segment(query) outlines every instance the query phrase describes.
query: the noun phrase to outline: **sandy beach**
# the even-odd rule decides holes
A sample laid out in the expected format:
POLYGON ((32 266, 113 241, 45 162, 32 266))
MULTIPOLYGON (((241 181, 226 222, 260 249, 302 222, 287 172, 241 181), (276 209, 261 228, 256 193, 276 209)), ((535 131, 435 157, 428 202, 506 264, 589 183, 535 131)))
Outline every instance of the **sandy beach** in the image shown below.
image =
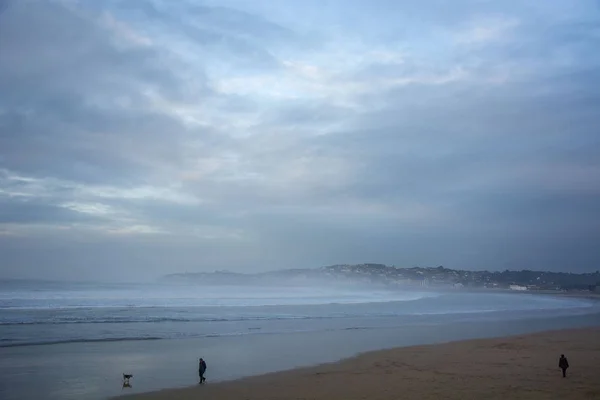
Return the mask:
POLYGON ((171 399, 178 400, 199 399, 312 399, 335 400, 371 399, 376 400, 399 399, 600 399, 600 328, 553 331, 495 339, 469 340, 435 345, 417 346, 371 352, 338 362, 242 379, 181 389, 167 390, 145 394, 119 397, 119 399, 156 400, 171 399), (571 365, 565 380, 557 366, 560 353, 565 353, 571 365))

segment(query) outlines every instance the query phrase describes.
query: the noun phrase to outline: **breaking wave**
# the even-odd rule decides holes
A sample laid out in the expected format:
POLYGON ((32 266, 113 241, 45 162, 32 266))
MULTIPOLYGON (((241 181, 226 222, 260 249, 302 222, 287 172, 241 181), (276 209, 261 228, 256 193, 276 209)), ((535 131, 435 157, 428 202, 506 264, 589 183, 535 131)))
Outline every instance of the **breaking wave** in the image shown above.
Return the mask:
POLYGON ((588 301, 512 293, 471 293, 419 291, 347 290, 320 288, 264 288, 260 290, 243 288, 200 288, 194 287, 174 288, 138 287, 127 290, 74 290, 69 287, 44 290, 15 289, 0 291, 0 347, 70 343, 108 342, 190 338, 337 330, 360 330, 404 326, 414 323, 425 324, 473 319, 490 319, 533 318, 544 315, 572 314, 599 310, 588 301))

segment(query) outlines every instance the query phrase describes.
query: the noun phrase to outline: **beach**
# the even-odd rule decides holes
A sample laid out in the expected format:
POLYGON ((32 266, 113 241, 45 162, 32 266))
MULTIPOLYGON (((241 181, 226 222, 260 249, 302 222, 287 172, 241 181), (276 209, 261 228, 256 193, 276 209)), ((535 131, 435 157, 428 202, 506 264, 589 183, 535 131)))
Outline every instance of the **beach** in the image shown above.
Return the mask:
POLYGON ((231 381, 129 396, 120 396, 120 400, 136 400, 241 399, 320 399, 327 400, 379 399, 547 399, 599 399, 600 393, 600 327, 552 331, 500 338, 467 340, 440 344, 405 347, 371 352, 337 362, 231 381), (558 358, 562 352, 567 356, 571 365, 565 379, 558 368, 558 358))

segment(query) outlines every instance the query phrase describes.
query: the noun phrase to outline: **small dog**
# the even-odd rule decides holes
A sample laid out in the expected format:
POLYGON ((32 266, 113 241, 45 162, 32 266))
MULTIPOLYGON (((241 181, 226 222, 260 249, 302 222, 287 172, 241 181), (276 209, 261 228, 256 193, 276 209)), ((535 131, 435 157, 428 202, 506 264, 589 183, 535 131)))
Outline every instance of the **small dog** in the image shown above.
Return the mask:
POLYGON ((129 384, 130 377, 131 379, 133 376, 132 374, 123 374, 123 377, 124 383, 129 384))

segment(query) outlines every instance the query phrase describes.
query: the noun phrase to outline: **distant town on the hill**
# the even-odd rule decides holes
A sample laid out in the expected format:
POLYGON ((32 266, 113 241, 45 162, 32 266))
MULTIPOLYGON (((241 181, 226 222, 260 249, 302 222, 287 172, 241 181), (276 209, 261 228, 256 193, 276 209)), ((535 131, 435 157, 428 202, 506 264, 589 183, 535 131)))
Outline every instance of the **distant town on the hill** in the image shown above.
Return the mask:
POLYGON ((576 274, 572 273, 524 270, 518 271, 473 271, 449 269, 442 266, 436 267, 423 267, 403 268, 369 263, 356 265, 335 265, 312 269, 292 269, 250 274, 221 271, 209 273, 187 273, 171 274, 164 277, 165 281, 210 284, 287 284, 291 285, 314 282, 362 283, 378 284, 393 287, 428 287, 451 288, 480 288, 521 290, 582 291, 600 292, 600 272, 576 274))

